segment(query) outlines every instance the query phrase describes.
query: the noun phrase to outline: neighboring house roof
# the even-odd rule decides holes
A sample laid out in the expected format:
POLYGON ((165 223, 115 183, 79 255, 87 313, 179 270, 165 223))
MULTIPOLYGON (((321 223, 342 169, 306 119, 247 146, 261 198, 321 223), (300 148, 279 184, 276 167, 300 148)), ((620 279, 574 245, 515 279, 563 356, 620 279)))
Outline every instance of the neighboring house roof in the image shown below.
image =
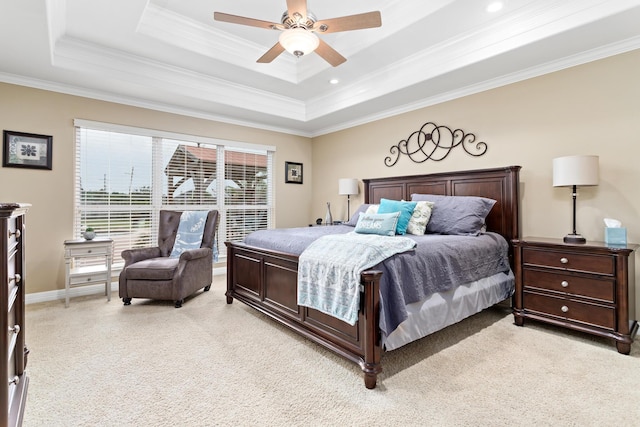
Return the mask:
MULTIPOLYGON (((181 144, 175 150, 164 172, 174 171, 173 175, 181 174, 184 169, 182 165, 189 164, 193 164, 199 167, 204 164, 212 166, 215 166, 217 159, 217 149, 208 147, 183 145, 181 144)), ((225 150, 225 163, 233 165, 250 166, 266 168, 267 160, 265 155, 238 152, 230 150, 225 150)))

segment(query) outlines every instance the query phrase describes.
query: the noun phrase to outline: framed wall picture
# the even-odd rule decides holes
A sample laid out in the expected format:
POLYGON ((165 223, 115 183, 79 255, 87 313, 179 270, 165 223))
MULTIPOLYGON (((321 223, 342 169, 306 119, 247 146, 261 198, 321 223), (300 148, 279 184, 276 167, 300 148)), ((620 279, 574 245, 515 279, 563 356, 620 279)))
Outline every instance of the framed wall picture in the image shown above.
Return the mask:
POLYGON ((285 183, 289 183, 302 184, 303 182, 303 164, 294 162, 285 162, 285 183))
POLYGON ((45 169, 52 170, 52 136, 3 130, 3 167, 11 167, 45 169))

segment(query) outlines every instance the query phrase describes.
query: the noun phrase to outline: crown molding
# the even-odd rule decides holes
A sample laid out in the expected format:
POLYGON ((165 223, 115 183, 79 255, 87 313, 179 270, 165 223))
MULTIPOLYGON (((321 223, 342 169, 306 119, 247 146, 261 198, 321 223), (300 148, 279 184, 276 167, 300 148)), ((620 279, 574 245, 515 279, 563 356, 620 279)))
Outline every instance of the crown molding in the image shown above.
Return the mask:
POLYGON ((223 123, 257 129, 306 137, 311 137, 312 133, 296 128, 290 127, 269 125, 255 120, 240 120, 227 115, 206 113, 193 109, 127 96, 118 95, 105 91, 84 88, 77 86, 5 73, 0 73, 0 82, 10 84, 69 95, 152 110, 223 123))
POLYGON ((362 125, 435 105, 467 96, 537 77, 554 72, 632 51, 640 48, 640 37, 634 37, 629 39, 558 60, 485 81, 429 97, 416 102, 404 104, 393 108, 382 110, 374 114, 363 116, 355 120, 347 121, 331 126, 314 129, 311 134, 312 138, 362 125))
POLYGON ((102 76, 107 80, 115 78, 132 83, 156 88, 163 91, 170 91, 196 99, 228 105, 234 107, 300 121, 305 121, 305 105, 303 101, 238 84, 166 64, 94 45, 80 40, 64 37, 56 43, 54 55, 54 66, 102 76))

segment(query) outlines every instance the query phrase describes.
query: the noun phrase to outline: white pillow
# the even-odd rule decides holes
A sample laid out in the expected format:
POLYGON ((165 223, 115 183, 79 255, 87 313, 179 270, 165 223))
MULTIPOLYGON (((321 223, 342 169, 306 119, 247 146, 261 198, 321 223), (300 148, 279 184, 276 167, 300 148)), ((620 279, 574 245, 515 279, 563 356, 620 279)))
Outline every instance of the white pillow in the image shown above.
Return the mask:
POLYGON ((435 203, 428 201, 421 201, 417 203, 417 204, 409 221, 408 226, 406 230, 407 234, 417 235, 421 235, 425 234, 426 228, 432 213, 432 209, 435 203))
POLYGON ((379 204, 372 204, 374 205, 370 205, 365 212, 365 214, 377 214, 379 206, 379 204))

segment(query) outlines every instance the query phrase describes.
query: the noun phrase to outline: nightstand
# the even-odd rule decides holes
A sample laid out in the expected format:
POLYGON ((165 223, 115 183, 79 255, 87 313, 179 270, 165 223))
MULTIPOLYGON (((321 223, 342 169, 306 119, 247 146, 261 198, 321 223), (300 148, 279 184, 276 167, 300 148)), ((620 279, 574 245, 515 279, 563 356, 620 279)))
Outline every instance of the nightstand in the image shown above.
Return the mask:
POLYGON ((65 282, 65 307, 69 306, 69 292, 71 287, 87 285, 99 283, 105 283, 105 294, 109 302, 111 298, 111 269, 113 245, 113 240, 108 238, 96 238, 92 240, 78 239, 64 241, 66 273, 65 282))
POLYGON ((609 246, 601 242, 588 242, 584 244, 566 244, 560 239, 529 237, 513 241, 516 284, 513 313, 516 325, 523 326, 525 318, 541 321, 570 329, 610 338, 615 341, 618 352, 628 354, 638 327, 635 311, 635 286, 634 251, 640 246, 632 244, 617 246, 609 246))

